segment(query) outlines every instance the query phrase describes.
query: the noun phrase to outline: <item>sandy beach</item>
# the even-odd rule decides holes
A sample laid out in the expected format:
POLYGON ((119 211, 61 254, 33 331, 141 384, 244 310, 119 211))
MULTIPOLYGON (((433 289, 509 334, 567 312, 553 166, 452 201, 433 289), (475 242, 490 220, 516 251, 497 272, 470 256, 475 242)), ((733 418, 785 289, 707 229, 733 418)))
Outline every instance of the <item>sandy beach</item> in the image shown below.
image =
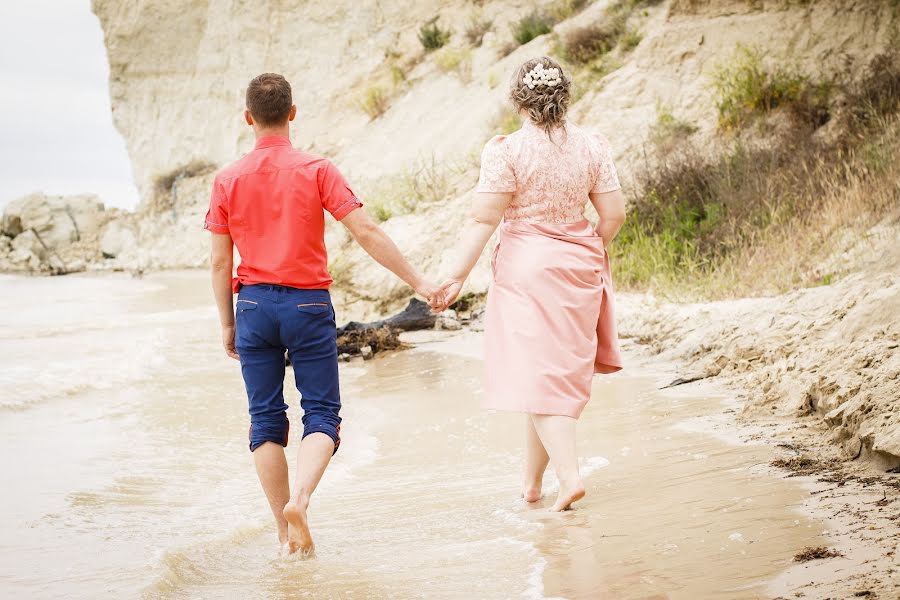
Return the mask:
MULTIPOLYGON (((818 490, 837 485, 790 477, 769 463, 794 453, 773 433, 736 424, 734 395, 707 383, 659 389, 676 371, 674 364, 651 360, 639 344, 626 343, 627 370, 595 381, 592 400, 580 422, 579 447, 588 495, 574 510, 557 517, 519 500, 521 425, 517 416, 482 412, 479 332, 415 334, 416 348, 343 365, 344 443, 310 510, 319 558, 305 562, 281 558, 246 447, 245 400, 237 365, 221 355, 204 272, 176 272, 143 277, 80 276, 57 279, 6 277, 0 346, 12 360, 4 369, 0 428, 10 492, 3 496, 0 589, 4 597, 279 598, 724 598, 827 597, 844 589, 890 596, 892 558, 879 551, 889 538, 890 506, 867 508, 880 488, 849 494, 861 479, 819 494, 818 490), (836 548, 840 557, 797 564, 793 557, 806 547, 836 548), (24 297, 48 299, 21 307, 14 299, 24 297)), ((296 397, 289 399, 292 420, 298 420, 296 397)), ((544 491, 552 496, 554 478, 548 473, 544 491)))

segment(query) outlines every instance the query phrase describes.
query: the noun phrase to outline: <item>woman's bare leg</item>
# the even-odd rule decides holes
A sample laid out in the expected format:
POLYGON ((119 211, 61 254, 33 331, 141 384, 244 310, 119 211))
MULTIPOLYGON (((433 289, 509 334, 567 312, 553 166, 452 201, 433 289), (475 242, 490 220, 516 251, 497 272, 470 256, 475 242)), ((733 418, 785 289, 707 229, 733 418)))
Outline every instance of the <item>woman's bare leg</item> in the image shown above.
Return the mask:
POLYGON ((568 509, 572 503, 582 498, 585 494, 583 483, 579 474, 576 450, 575 431, 576 419, 567 416, 541 415, 530 415, 536 431, 552 462, 560 484, 559 494, 551 510, 560 511, 568 509))
POLYGON ((526 502, 535 502, 542 497, 542 479, 550 459, 544 446, 535 430, 531 415, 526 415, 525 450, 525 468, 523 492, 523 497, 526 502))

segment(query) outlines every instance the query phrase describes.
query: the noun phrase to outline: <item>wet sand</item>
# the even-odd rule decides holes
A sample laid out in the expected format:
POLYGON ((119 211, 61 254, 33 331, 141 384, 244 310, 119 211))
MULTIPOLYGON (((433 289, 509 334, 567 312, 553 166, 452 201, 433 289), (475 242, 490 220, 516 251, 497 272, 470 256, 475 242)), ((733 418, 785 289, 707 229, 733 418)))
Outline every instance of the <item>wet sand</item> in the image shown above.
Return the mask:
MULTIPOLYGON (((797 510, 809 493, 797 483, 774 476, 766 466, 773 456, 767 447, 731 444, 710 432, 699 416, 723 413, 722 398, 658 392, 656 374, 634 371, 595 380, 594 395, 578 427, 588 497, 564 515, 552 515, 519 500, 522 416, 482 412, 477 335, 424 345, 367 362, 342 365, 344 405, 343 444, 311 506, 310 516, 319 556, 311 562, 279 557, 271 520, 246 448, 245 398, 237 366, 219 350, 217 325, 203 273, 173 273, 138 280, 92 277, 54 279, 3 278, 9 294, 0 301, 0 351, 8 362, 0 378, 0 435, 7 491, 0 499, 0 595, 7 597, 282 598, 769 598, 768 584, 791 565, 792 556, 805 546, 824 544, 823 525, 797 510)), ((296 396, 291 394, 293 433, 289 456, 292 464, 300 431, 296 396)), ((555 479, 548 472, 544 485, 551 501, 555 479)))

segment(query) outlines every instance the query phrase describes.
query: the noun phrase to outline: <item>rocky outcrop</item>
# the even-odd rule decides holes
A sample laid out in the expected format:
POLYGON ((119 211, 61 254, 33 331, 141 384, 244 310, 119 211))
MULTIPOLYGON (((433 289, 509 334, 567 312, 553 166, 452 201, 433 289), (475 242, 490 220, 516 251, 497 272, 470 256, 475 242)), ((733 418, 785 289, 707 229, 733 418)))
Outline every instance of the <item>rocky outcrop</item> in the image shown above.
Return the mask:
POLYGON ((0 224, 0 271, 19 271, 52 273, 56 274, 84 270, 89 261, 96 262, 99 256, 96 250, 98 233, 102 225, 117 213, 105 210, 98 197, 91 195, 67 196, 51 196, 35 193, 13 201, 5 207, 0 224))

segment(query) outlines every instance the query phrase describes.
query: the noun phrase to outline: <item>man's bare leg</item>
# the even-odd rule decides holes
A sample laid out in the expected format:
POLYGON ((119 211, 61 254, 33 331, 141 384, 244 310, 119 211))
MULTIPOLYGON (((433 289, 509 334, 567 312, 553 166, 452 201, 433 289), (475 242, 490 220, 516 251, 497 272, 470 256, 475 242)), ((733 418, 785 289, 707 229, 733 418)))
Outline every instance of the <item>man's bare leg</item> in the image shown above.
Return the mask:
POLYGON ((298 462, 294 490, 283 510, 283 515, 288 524, 288 544, 290 553, 300 552, 305 555, 310 555, 314 550, 314 544, 310 533, 306 514, 310 499, 327 467, 334 452, 335 444, 332 438, 324 433, 316 432, 310 434, 303 439, 298 450, 298 462))
POLYGON ((531 415, 525 415, 526 428, 525 435, 525 467, 523 491, 523 497, 526 502, 535 502, 542 497, 542 481, 544 473, 549 463, 550 458, 534 427, 531 415))
POLYGON ((265 442, 252 451, 258 476, 276 521, 278 529, 279 542, 283 545, 288 542, 288 524, 283 514, 284 508, 290 498, 290 493, 287 464, 283 447, 277 443, 265 442))

